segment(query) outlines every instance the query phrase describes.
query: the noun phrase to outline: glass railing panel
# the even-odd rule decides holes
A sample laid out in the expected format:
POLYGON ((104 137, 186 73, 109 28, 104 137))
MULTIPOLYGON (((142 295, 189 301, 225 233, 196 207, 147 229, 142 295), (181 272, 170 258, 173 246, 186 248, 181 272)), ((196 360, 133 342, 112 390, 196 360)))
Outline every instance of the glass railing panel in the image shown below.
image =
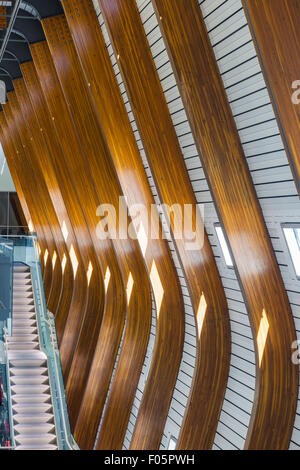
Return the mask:
POLYGON ((10 334, 11 332, 12 303, 13 287, 13 244, 12 242, 2 238, 0 238, 0 328, 3 341, 3 328, 6 326, 10 334))

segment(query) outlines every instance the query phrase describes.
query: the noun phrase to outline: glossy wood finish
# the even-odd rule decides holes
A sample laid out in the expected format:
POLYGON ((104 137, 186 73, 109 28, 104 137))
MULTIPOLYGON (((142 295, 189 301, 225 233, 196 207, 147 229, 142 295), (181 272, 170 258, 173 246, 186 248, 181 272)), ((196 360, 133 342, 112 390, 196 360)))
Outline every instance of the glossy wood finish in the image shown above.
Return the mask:
MULTIPOLYGON (((27 104, 29 113, 34 124, 31 127, 31 132, 35 141, 39 142, 41 138, 44 138, 48 151, 43 154, 43 160, 40 166, 40 171, 43 175, 47 189, 56 213, 61 230, 57 230, 56 236, 58 251, 58 257, 57 261, 62 265, 62 285, 60 303, 55 317, 56 327, 59 345, 61 344, 65 326, 68 316, 70 310, 75 311, 79 306, 78 316, 82 307, 81 300, 79 303, 77 299, 82 299, 82 293, 79 288, 78 296, 75 292, 79 282, 74 280, 73 271, 68 249, 62 232, 64 227, 71 233, 70 239, 74 240, 73 229, 63 203, 60 192, 53 174, 53 170, 49 162, 52 149, 49 145, 48 134, 45 134, 44 122, 39 117, 39 112, 43 112, 43 108, 35 107, 34 100, 38 91, 32 78, 31 69, 32 63, 26 63, 21 65, 27 91, 31 98, 31 104, 27 104), (35 132, 40 132, 41 136, 35 137, 35 132), (38 124, 35 119, 39 120, 38 124), (35 110, 35 116, 33 115, 35 110)), ((30 97, 26 96, 27 102, 30 97)), ((54 142, 51 137, 51 144, 54 142)))
POLYGON ((300 194, 300 156, 299 152, 300 144, 300 60, 299 56, 300 42, 299 33, 300 5, 298 0, 266 0, 260 1, 248 0, 243 2, 247 14, 250 27, 258 53, 275 112, 287 151, 290 164, 299 194, 300 194), (292 94, 296 94, 294 99, 299 103, 292 102, 292 94), (297 81, 296 88, 292 88, 292 84, 297 81))
MULTIPOLYGON (((155 68, 139 14, 135 2, 124 2, 116 0, 99 1, 118 59, 119 66, 124 79, 151 169, 162 202, 171 206, 176 202, 184 208, 184 204, 197 204, 169 112, 155 68)), ((184 271, 192 302, 197 330, 197 356, 192 388, 184 420, 184 427, 190 435, 190 442, 180 444, 181 448, 197 449, 211 448, 213 441, 224 397, 228 377, 230 356, 230 332, 229 317, 225 295, 213 254, 206 234, 204 230, 202 248, 190 251, 186 248, 187 238, 175 240, 176 248, 184 271)), ((131 446, 134 450, 142 447, 151 448, 159 444, 155 431, 151 436, 145 436, 143 430, 147 425, 147 402, 148 398, 146 394, 141 406, 131 446)), ((146 392, 155 393, 150 384, 146 392)), ((197 237, 201 237, 201 229, 198 229, 197 237)), ((170 229, 174 230, 172 219, 170 229)))
MULTIPOLYGON (((67 251, 61 225, 58 220, 54 205, 59 197, 59 193, 56 187, 56 201, 52 201, 49 189, 49 181, 51 181, 51 169, 48 164, 49 154, 41 127, 36 118, 25 83, 23 79, 18 79, 13 81, 17 98, 24 118, 24 123, 30 123, 28 130, 28 138, 34 145, 29 147, 31 165, 39 188, 39 193, 42 193, 51 227, 55 243, 56 249, 52 256, 53 275, 52 296, 57 299, 57 306, 54 311, 56 320, 57 329, 59 344, 63 334, 61 326, 65 324, 69 311, 73 285, 72 278, 66 277, 71 283, 71 290, 64 283, 64 275, 71 276, 70 265, 66 271, 62 269, 63 259, 67 251), (64 295, 67 294, 67 301, 65 304, 64 295)), ((63 369, 66 372, 66 364, 65 359, 62 355, 63 369)), ((71 259, 67 259, 69 265, 71 259)))
MULTIPOLYGON (((199 6, 197 0, 191 0, 187 10, 185 0, 178 0, 172 3, 167 0, 156 0, 155 4, 175 71, 178 83, 211 189, 228 238, 248 306, 256 348, 257 375, 254 404, 245 446, 246 449, 288 449, 294 421, 298 391, 298 366, 291 364, 291 348, 296 335, 292 314, 281 276, 240 141, 199 6)), ((188 430, 184 429, 181 435, 181 446, 185 447, 188 443, 192 443, 188 430)))
POLYGON ((45 213, 47 218, 48 226, 43 228, 44 231, 48 231, 49 235, 47 239, 49 250, 49 259, 51 260, 52 272, 52 278, 51 289, 47 305, 50 311, 56 314, 59 304, 61 294, 62 282, 62 271, 60 263, 52 263, 53 257, 59 255, 59 250, 56 239, 58 228, 57 218, 49 197, 42 173, 36 165, 36 161, 41 160, 47 149, 43 146, 41 141, 38 141, 33 138, 32 127, 36 124, 30 114, 30 110, 26 100, 27 91, 22 79, 13 81, 15 89, 14 95, 8 93, 8 99, 12 100, 13 109, 18 112, 17 120, 20 137, 27 150, 27 156, 29 164, 32 168, 38 188, 38 197, 41 198, 45 213))
POLYGON ((45 211, 45 206, 43 205, 42 198, 38 190, 37 183, 34 177, 31 166, 28 159, 26 144, 22 142, 19 130, 19 118, 22 122, 21 112, 14 92, 9 92, 8 96, 10 100, 3 108, 8 128, 8 134, 13 142, 17 158, 21 160, 21 166, 17 172, 22 183, 22 188, 31 214, 34 227, 38 235, 39 243, 41 250, 41 260, 44 267, 44 288, 47 301, 51 292, 52 270, 52 258, 54 250, 53 239, 52 234, 49 227, 49 223, 45 211), (47 252, 48 256, 44 257, 47 252), (27 191, 29 187, 31 190, 27 191))
MULTIPOLYGON (((113 445, 121 447, 124 433, 127 423, 148 340, 151 315, 149 283, 137 243, 130 240, 114 240, 113 244, 120 266, 124 286, 127 286, 130 272, 134 281, 129 306, 126 306, 126 295, 116 276, 114 310, 104 318, 100 334, 74 435, 81 448, 93 448, 94 442, 109 385, 127 311, 127 324, 118 368, 112 388, 120 405, 120 415, 110 425, 111 439, 115 439, 113 445), (90 433, 85 433, 88 426, 90 433)), ((72 173, 76 187, 79 191, 82 205, 91 209, 86 214, 95 246, 99 245, 96 230, 99 219, 95 214, 100 201, 110 203, 116 207, 118 216, 118 199, 121 194, 117 180, 108 156, 104 153, 103 139, 86 90, 87 86, 81 70, 71 38, 65 29, 67 25, 62 23, 63 17, 45 20, 50 35, 53 28, 67 39, 67 45, 55 38, 54 46, 51 50, 62 86, 62 90, 58 82, 53 64, 45 43, 35 44, 31 48, 44 94, 53 114, 55 110, 59 117, 54 121, 58 127, 58 118, 61 124, 60 136, 65 135, 70 149, 67 163, 72 173), (84 184, 85 179, 94 182, 95 189, 91 187, 86 188, 84 184), (89 136, 94 136, 92 141, 89 136)))
MULTIPOLYGON (((91 95, 95 103, 102 129, 121 184, 124 195, 128 198, 128 205, 143 204, 147 210, 141 212, 141 222, 144 228, 150 227, 151 217, 151 205, 155 203, 135 140, 104 41, 92 1, 64 1, 63 5, 71 32, 87 79, 90 85, 91 95)), ((144 257, 149 272, 156 265, 160 282, 152 282, 152 289, 159 309, 157 313, 156 332, 157 341, 153 352, 151 365, 144 393, 144 413, 148 415, 143 424, 144 443, 143 447, 158 448, 162 435, 181 361, 184 329, 184 311, 182 295, 177 275, 167 242, 161 239, 155 240, 148 236, 144 250, 144 257), (163 292, 163 301, 159 302, 161 288, 163 292)), ((142 250, 145 241, 141 240, 142 250)))
MULTIPOLYGON (((104 305, 104 288, 102 276, 98 261, 83 215, 77 206, 75 213, 81 213, 81 217, 73 217, 74 222, 72 225, 68 217, 68 212, 73 215, 76 198, 72 198, 72 183, 67 172, 59 173, 59 180, 55 177, 59 169, 53 168, 52 159, 59 162, 61 168, 63 165, 64 157, 57 139, 53 124, 40 88, 37 76, 32 62, 22 64, 22 69, 35 108, 39 119, 38 126, 35 126, 35 132, 40 133, 40 128, 44 129, 40 136, 44 138, 50 152, 43 158, 43 172, 60 224, 68 233, 66 239, 71 262, 73 261, 71 254, 74 247, 74 226, 77 239, 76 249, 80 252, 83 267, 82 274, 84 282, 75 275, 76 291, 73 296, 77 301, 71 305, 69 316, 63 315, 63 319, 66 324, 60 348, 66 384, 71 383, 76 390, 76 403, 80 402, 82 395, 79 391, 84 388, 102 320, 104 305), (67 211, 59 188, 63 190, 65 199, 69 202, 67 211), (82 300, 88 292, 87 306, 83 309, 82 300), (75 377, 74 370, 79 371, 75 377)), ((76 421, 77 413, 74 409, 72 398, 67 392, 71 427, 76 421)), ((34 132, 33 124, 30 129, 34 132)), ((60 241, 64 244, 64 238, 60 241)))
MULTIPOLYGON (((117 262, 111 242, 107 240, 98 240, 96 247, 104 278, 108 269, 111 274, 110 281, 105 292, 101 292, 102 286, 96 284, 95 296, 101 301, 105 300, 104 318, 102 324, 102 315, 96 315, 91 308, 87 310, 74 353, 73 360, 66 388, 71 426, 74 429, 84 393, 100 330, 101 325, 105 325, 113 320, 118 313, 118 308, 123 313, 124 307, 122 300, 122 295, 118 295, 118 290, 124 291, 117 262)), ((90 251, 94 247, 86 226, 86 220, 94 216, 93 212, 89 218, 84 216, 89 210, 89 206, 85 207, 83 213, 80 208, 80 203, 66 164, 66 158, 61 145, 65 141, 60 139, 60 130, 65 132, 65 121, 56 127, 54 123, 60 116, 60 108, 54 112, 53 121, 34 66, 31 61, 21 65, 22 71, 31 95, 31 99, 39 118, 39 122, 44 130, 44 136, 51 150, 52 160, 57 182, 52 188, 53 197, 57 198, 57 192, 60 192, 67 212, 73 221, 72 225, 78 237, 78 242, 82 256, 85 261, 85 269, 88 273, 90 261, 92 265, 91 279, 88 287, 90 296, 91 281, 95 275, 95 264, 86 249, 82 250, 82 246, 87 245, 90 251)), ((62 212, 60 218, 62 224, 65 220, 67 213, 62 210, 62 202, 58 201, 54 205, 57 210, 62 212)), ((41 62, 46 62, 38 52, 39 45, 34 53, 37 66, 41 70, 41 62)), ((73 154, 76 148, 71 145, 71 151, 73 154)), ((86 186, 91 182, 83 183, 86 192, 86 186)), ((95 226, 90 226, 90 231, 95 230, 95 226)), ((55 84, 55 78, 52 77, 52 83, 55 84)), ((72 142, 68 141, 68 149, 72 142)), ((77 144, 77 151, 81 151, 77 144)), ((60 85, 57 80, 56 87, 60 85)), ((70 155, 70 151, 65 152, 70 155)))

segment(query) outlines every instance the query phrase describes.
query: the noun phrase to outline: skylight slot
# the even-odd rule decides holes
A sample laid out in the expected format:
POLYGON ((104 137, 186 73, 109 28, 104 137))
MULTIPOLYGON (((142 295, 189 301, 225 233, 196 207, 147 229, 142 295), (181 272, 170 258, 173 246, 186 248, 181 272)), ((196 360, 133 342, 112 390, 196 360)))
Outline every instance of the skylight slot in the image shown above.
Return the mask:
POLYGON ((222 227, 220 225, 216 225, 215 227, 218 239, 221 246, 222 251, 225 261, 227 267, 232 268, 234 267, 233 263, 229 250, 224 234, 222 227))

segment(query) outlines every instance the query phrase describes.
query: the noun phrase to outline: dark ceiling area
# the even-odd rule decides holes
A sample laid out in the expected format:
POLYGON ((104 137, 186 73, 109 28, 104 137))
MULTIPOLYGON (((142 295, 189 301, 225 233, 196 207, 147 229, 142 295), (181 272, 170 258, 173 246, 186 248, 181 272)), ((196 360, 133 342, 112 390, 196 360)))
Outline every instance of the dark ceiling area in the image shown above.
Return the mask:
MULTIPOLYGON (((30 2, 16 1, 8 2, 0 2, 0 6, 4 7, 6 19, 6 28, 0 30, 0 45, 1 49, 0 56, 0 79, 4 81, 6 85, 7 91, 12 91, 13 87, 12 80, 21 77, 21 73, 19 65, 32 59, 29 47, 28 45, 45 40, 45 38, 40 20, 49 17, 62 14, 63 10, 59 0, 53 0, 49 1, 41 0, 31 0, 30 2), (6 5, 10 3, 10 6, 6 5)), ((2 11, 1 15, 5 14, 2 11)))

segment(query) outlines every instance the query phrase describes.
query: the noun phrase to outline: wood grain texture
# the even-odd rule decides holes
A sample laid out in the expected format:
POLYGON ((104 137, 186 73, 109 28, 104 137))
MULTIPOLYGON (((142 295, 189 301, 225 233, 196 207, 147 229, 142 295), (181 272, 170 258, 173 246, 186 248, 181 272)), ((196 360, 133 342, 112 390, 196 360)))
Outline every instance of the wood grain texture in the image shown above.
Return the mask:
MULTIPOLYGON (((68 23, 87 79, 90 85, 91 95, 94 101, 104 135, 124 194, 128 198, 128 205, 141 204, 147 209, 141 213, 140 222, 144 228, 150 227, 151 219, 151 206, 155 204, 122 98, 102 35, 93 4, 87 0, 81 2, 75 1, 64 1, 63 5, 68 23)), ((157 309, 156 335, 157 339, 152 357, 151 366, 143 396, 144 406, 147 416, 143 425, 143 433, 145 437, 143 447, 158 448, 162 435, 180 364, 182 353, 184 330, 184 311, 182 295, 176 271, 167 242, 161 239, 155 240, 148 236, 144 250, 144 257, 149 273, 155 265, 159 274, 160 283, 152 282, 153 297, 159 301, 161 287, 163 292, 163 298, 157 309)), ((142 247, 145 240, 141 240, 142 247)))
MULTIPOLYGON (((16 93, 24 118, 24 122, 30 123, 29 133, 30 135, 30 141, 34 143, 34 150, 31 149, 31 159, 34 173, 36 174, 36 180, 40 191, 43 191, 45 202, 51 223, 51 228, 55 240, 57 252, 55 252, 55 267, 58 266, 59 270, 59 277, 55 271, 52 276, 57 276, 56 283, 52 290, 54 295, 59 300, 55 315, 59 343, 62 347, 62 340, 65 326, 68 316, 73 295, 74 279, 71 262, 65 242, 62 230, 62 224, 57 216, 57 202, 59 199, 59 192, 53 171, 49 163, 50 156, 42 128, 42 124, 37 121, 37 117, 32 106, 27 88, 23 79, 18 79, 13 81, 16 93), (66 266, 62 269, 64 256, 66 260, 66 266), (51 195, 55 194, 55 200, 51 195), (66 278, 67 284, 63 283, 66 278)), ((66 374, 66 359, 62 356, 63 368, 66 374)), ((65 225, 68 226, 68 219, 65 217, 65 225)), ((84 296, 83 292, 80 292, 80 299, 84 296)), ((82 303, 80 300, 80 312, 82 309, 82 303)), ((74 303, 71 307, 76 310, 74 303)), ((52 265, 54 263, 52 257, 52 265)))
MULTIPOLYGON (((292 364, 291 355, 291 346, 296 337, 295 327, 288 299, 247 164, 207 32, 198 2, 191 0, 187 10, 185 0, 178 0, 172 3, 167 0, 155 0, 157 13, 173 65, 177 80, 205 171, 222 221, 227 235, 247 304, 256 348, 256 388, 253 408, 245 446, 246 449, 288 449, 295 417, 298 389, 298 366, 292 364)), ((181 445, 191 442, 188 430, 184 429, 181 435, 181 445)))
POLYGON ((300 91, 300 60, 299 56, 300 42, 299 34, 300 8, 299 0, 266 0, 260 1, 250 0, 243 0, 243 4, 247 13, 249 25, 251 30, 267 85, 286 149, 296 186, 300 195, 300 91), (298 105, 292 101, 292 96, 295 92, 298 105), (296 89, 291 86, 297 80, 296 89))
MULTIPOLYGON (((104 319, 101 314, 96 316, 92 309, 87 310, 75 351, 66 390, 70 415, 71 427, 74 429, 88 378, 103 319, 103 324, 113 319, 119 309, 124 310, 123 303, 117 304, 121 297, 118 293, 119 289, 123 290, 119 268, 111 242, 107 240, 99 240, 96 246, 103 277, 108 269, 111 274, 109 286, 104 290, 107 292, 101 292, 102 286, 95 284, 96 290, 95 294, 101 301, 105 300, 104 319)), ((55 205, 61 212, 61 224, 65 220, 67 212, 73 221, 72 225, 78 237, 79 246, 86 245, 95 250, 90 234, 87 229, 85 214, 90 210, 88 206, 81 210, 80 203, 70 174, 67 168, 65 152, 71 156, 70 151, 63 152, 60 137, 60 131, 66 131, 65 121, 55 127, 55 120, 60 118, 60 108, 54 110, 54 122, 50 112, 51 106, 48 108, 33 62, 29 62, 21 65, 22 72, 27 83, 30 82, 31 98, 39 117, 39 121, 44 130, 44 135, 52 152, 52 160, 58 187, 53 186, 53 197, 57 197, 57 190, 61 193, 66 210, 62 212, 62 202, 57 201, 55 205)), ((41 70, 41 61, 45 66, 46 61, 39 53, 40 47, 35 48, 35 57, 38 69, 41 70)), ((89 268, 89 263, 93 261, 89 255, 86 248, 84 254, 81 249, 82 256, 85 261, 86 273, 89 268)), ((71 151, 74 159, 75 148, 80 153, 80 149, 75 139, 75 146, 71 145, 71 151)), ((93 262, 89 288, 94 274, 95 264, 93 262)), ((52 83, 59 87, 58 79, 53 76, 52 83)), ((85 187, 92 183, 88 181, 82 183, 85 187)), ((90 231, 95 230, 94 226, 89 225, 90 231)), ((68 149, 73 141, 68 140, 68 149)), ((73 125, 69 119, 70 126, 73 125)))
MULTIPOLYGON (((50 195, 60 223, 68 233, 66 240, 68 247, 67 252, 71 253, 75 239, 80 253, 87 282, 81 283, 79 279, 76 284, 78 293, 73 294, 73 299, 78 301, 70 307, 70 317, 64 315, 64 322, 68 318, 60 348, 63 352, 63 358, 71 427, 75 425, 78 411, 74 410, 74 398, 78 409, 89 371, 89 367, 92 359, 102 320, 105 296, 102 274, 86 223, 77 200, 73 195, 72 183, 64 165, 64 156, 57 137, 38 79, 33 63, 27 62, 21 66, 22 71, 30 93, 32 103, 36 111, 39 125, 35 132, 43 130, 41 134, 45 140, 49 151, 43 160, 43 172, 50 195), (89 295, 84 315, 82 315, 82 299, 85 295, 85 289, 89 295), (68 384, 71 383, 76 392, 75 396, 69 393, 68 384), (53 160, 59 164, 55 166, 51 164, 53 160), (69 218, 68 213, 72 216, 73 224, 69 218), (67 353, 68 362, 66 362, 65 349, 67 353), (68 203, 66 208, 64 200, 68 203), (79 211, 80 217, 76 216, 79 211)), ((77 273, 74 281, 76 282, 77 273)))
MULTIPOLYGON (((195 207, 197 203, 188 175, 178 141, 171 119, 135 2, 122 2, 117 0, 99 1, 118 60, 118 64, 127 87, 133 110, 156 185, 162 202, 171 206, 176 202, 183 208, 185 204, 191 204, 195 207)), ((226 388, 229 369, 230 353, 230 330, 228 308, 222 284, 209 241, 203 227, 196 232, 197 242, 202 236, 201 229, 203 229, 203 245, 199 242, 201 248, 190 250, 186 249, 189 233, 182 238, 174 241, 185 274, 194 312, 197 331, 197 355, 192 387, 184 419, 184 428, 188 430, 191 440, 185 444, 179 445, 183 448, 195 449, 212 447, 226 388)), ((147 394, 142 403, 131 445, 133 449, 157 445, 156 435, 146 436, 143 431, 148 418, 146 405, 148 398, 147 394)), ((171 229, 174 233, 174 221, 171 219, 171 229)), ((148 390, 154 393, 150 384, 148 390)))
MULTIPOLYGON (((120 403, 120 419, 112 423, 110 430, 117 446, 122 446, 122 435, 127 423, 148 340, 151 315, 151 308, 149 282, 141 257, 137 243, 130 240, 114 240, 113 244, 120 267, 121 279, 115 272, 116 286, 112 285, 114 296, 114 311, 110 310, 104 318, 91 369, 75 430, 75 438, 81 448, 93 448, 100 419, 102 413, 124 324, 125 316, 127 311, 126 331, 120 358, 121 362, 121 371, 116 373, 115 392, 120 403), (133 278, 134 283, 129 305, 126 305, 126 288, 130 272, 133 278), (125 394, 121 393, 125 386, 125 394), (88 425, 89 433, 85 433, 88 425)), ((91 209, 85 213, 89 226, 93 228, 92 233, 94 245, 100 247, 96 229, 99 222, 96 212, 100 201, 111 203, 116 207, 118 216, 118 200, 120 193, 119 185, 109 158, 104 152, 103 139, 86 91, 83 91, 87 86, 78 62, 76 52, 66 30, 61 35, 67 38, 66 44, 59 42, 58 35, 55 41, 51 50, 62 88, 60 88, 51 57, 44 42, 31 46, 35 64, 39 53, 41 58, 40 65, 37 70, 49 107, 51 102, 52 113, 58 105, 61 127, 61 135, 66 135, 66 125, 68 130, 66 140, 72 149, 69 153, 68 164, 81 199, 83 207, 91 209), (93 181, 94 187, 86 188, 82 183, 85 177, 93 181), (74 149, 80 149, 75 160, 74 149)), ((62 17, 53 23, 54 28, 67 27, 61 23, 62 17)))
POLYGON ((18 101, 15 109, 19 109, 18 123, 19 121, 19 132, 24 145, 26 146, 28 159, 35 177, 39 192, 39 196, 43 202, 44 208, 48 223, 48 227, 44 227, 44 231, 48 230, 49 236, 49 240, 52 234, 51 247, 49 241, 49 256, 52 268, 52 281, 50 294, 48 300, 48 309, 56 315, 60 300, 62 285, 62 271, 60 263, 52 263, 53 256, 59 256, 59 250, 57 240, 57 235, 59 231, 57 218, 46 187, 42 172, 36 162, 42 161, 44 155, 46 155, 46 149, 42 139, 34 139, 33 134, 33 129, 37 124, 32 115, 25 85, 22 79, 12 81, 15 88, 14 98, 10 94, 8 99, 13 99, 13 104, 15 99, 18 101))
POLYGON ((21 139, 19 120, 23 120, 19 106, 14 92, 9 92, 8 96, 10 100, 3 109, 7 124, 8 132, 11 137, 16 154, 16 158, 21 160, 21 166, 18 172, 20 180, 23 179, 22 188, 26 198, 27 204, 30 209, 33 224, 38 236, 41 249, 41 260, 44 267, 44 286, 47 302, 51 293, 52 279, 52 265, 51 258, 55 249, 54 247, 52 234, 49 227, 49 222, 46 215, 42 199, 39 193, 36 181, 29 161, 27 145, 21 139), (27 184, 28 180, 33 184, 27 184), (45 258, 47 252, 50 254, 45 258), (32 191, 27 191, 29 187, 32 191))
POLYGON ((36 119, 38 119, 38 128, 33 115, 32 118, 35 125, 31 126, 31 131, 35 141, 39 142, 40 138, 34 136, 35 133, 39 131, 44 139, 47 146, 48 152, 43 154, 43 161, 40 167, 42 173, 53 205, 56 213, 61 230, 57 230, 58 261, 62 267, 62 286, 60 302, 58 309, 55 316, 56 327, 59 346, 61 343, 65 326, 68 316, 70 310, 76 310, 78 304, 81 311, 81 303, 77 300, 82 298, 82 294, 79 288, 78 296, 74 291, 78 286, 78 282, 74 282, 72 266, 69 254, 69 250, 65 242, 62 231, 64 227, 71 233, 70 239, 74 240, 73 229, 65 209, 58 186, 53 175, 53 170, 50 163, 50 156, 55 144, 50 140, 51 148, 49 144, 48 134, 45 134, 44 123, 41 118, 40 114, 45 110, 34 103, 39 90, 32 78, 33 72, 30 75, 32 63, 21 64, 21 68, 26 85, 27 90, 31 100, 32 110, 28 104, 30 113, 35 112, 36 119))

